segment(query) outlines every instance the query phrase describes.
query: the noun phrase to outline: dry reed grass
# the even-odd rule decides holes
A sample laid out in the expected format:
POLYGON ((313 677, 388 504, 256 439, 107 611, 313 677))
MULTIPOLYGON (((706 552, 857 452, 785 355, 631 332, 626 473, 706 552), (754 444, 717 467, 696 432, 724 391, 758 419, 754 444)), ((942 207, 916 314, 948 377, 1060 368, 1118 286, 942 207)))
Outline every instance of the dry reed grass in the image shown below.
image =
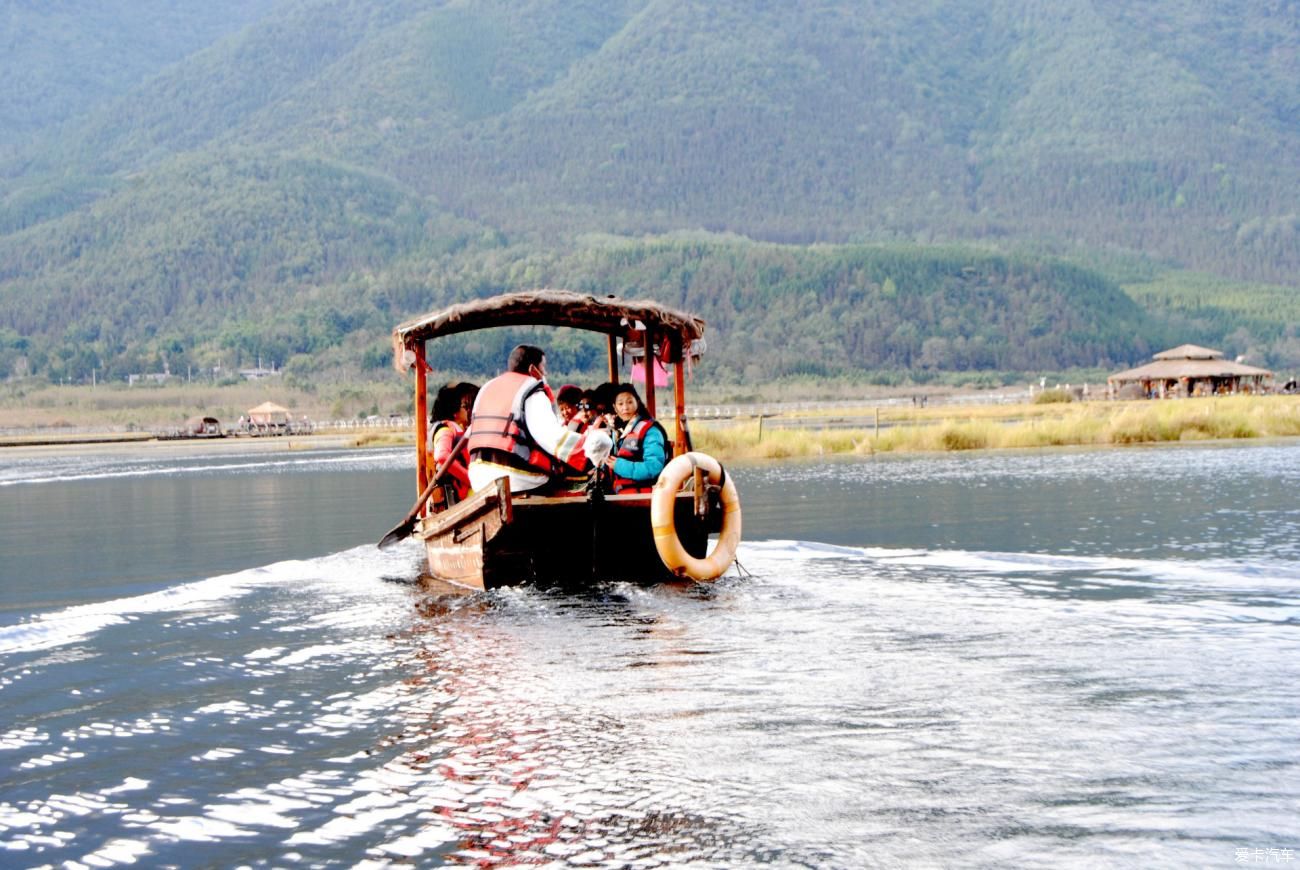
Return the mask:
MULTIPOLYGON (((1027 403, 1016 405, 951 405, 838 408, 835 416, 861 418, 861 428, 834 429, 761 427, 757 419, 722 422, 692 422, 695 447, 725 459, 778 459, 829 455, 948 451, 1081 445, 1121 445, 1183 441, 1300 436, 1300 396, 1241 396, 1161 401, 1027 403), (879 414, 880 429, 871 425, 879 414)), ((12 385, 0 392, 0 428, 91 427, 148 429, 164 422, 174 423, 198 413, 210 413, 230 425, 244 410, 270 398, 312 419, 354 415, 368 407, 398 407, 408 385, 401 381, 389 389, 332 388, 313 393, 264 382, 237 386, 98 387, 51 387, 27 392, 12 385)), ((411 433, 382 431, 358 434, 356 446, 411 444, 411 433)), ((781 415, 783 425, 795 427, 802 417, 823 416, 814 410, 781 415)))
POLYGON ((1071 403, 983 407, 946 407, 898 410, 880 414, 881 428, 823 430, 787 428, 761 431, 757 421, 716 424, 695 424, 692 431, 696 448, 726 458, 766 459, 846 453, 933 452, 1082 445, 1119 445, 1187 441, 1300 436, 1300 396, 1240 396, 1189 400, 1071 403))
POLYGON ((379 447, 413 445, 414 441, 411 433, 406 431, 377 431, 360 434, 350 441, 352 447, 379 447))
POLYGON ((312 420, 353 419, 371 410, 382 414, 402 409, 410 403, 409 384, 397 379, 392 385, 323 386, 315 390, 305 390, 277 379, 255 382, 216 386, 208 384, 127 385, 114 383, 86 386, 24 386, 11 384, 0 386, 0 428, 24 429, 81 427, 101 427, 107 430, 132 429, 161 429, 201 414, 217 417, 224 426, 232 426, 248 409, 269 400, 286 407, 294 417, 305 416, 312 420))

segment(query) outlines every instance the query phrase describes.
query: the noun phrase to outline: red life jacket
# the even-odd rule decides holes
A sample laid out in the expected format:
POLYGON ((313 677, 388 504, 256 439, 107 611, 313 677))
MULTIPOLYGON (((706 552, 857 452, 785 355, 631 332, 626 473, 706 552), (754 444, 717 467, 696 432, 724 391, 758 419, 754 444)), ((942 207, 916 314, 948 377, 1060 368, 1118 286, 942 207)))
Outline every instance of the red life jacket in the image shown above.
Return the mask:
MULTIPOLYGON (((471 489, 468 476, 468 452, 464 443, 460 449, 445 461, 449 467, 444 479, 444 484, 450 483, 455 493, 457 500, 462 500, 468 496, 471 489)), ((435 423, 430 436, 430 442, 435 445, 440 432, 444 428, 449 429, 452 435, 452 441, 453 447, 462 432, 456 424, 450 421, 440 420, 435 423)), ((435 468, 434 472, 440 472, 442 468, 435 468)))
POLYGON ((478 459, 529 472, 551 475, 556 472, 551 457, 539 448, 526 429, 524 406, 527 399, 538 391, 544 391, 549 399, 552 393, 544 382, 521 373, 507 372, 489 381, 479 392, 473 409, 467 447, 471 460, 478 459))
MULTIPOLYGON (((651 429, 657 427, 664 438, 665 457, 669 459, 669 448, 666 432, 656 420, 649 418, 640 418, 623 436, 619 441, 613 456, 619 459, 627 459, 634 462, 640 462, 643 458, 645 437, 651 429)), ((615 493, 648 493, 652 491, 655 481, 640 481, 623 478, 615 474, 613 478, 613 488, 615 493)))

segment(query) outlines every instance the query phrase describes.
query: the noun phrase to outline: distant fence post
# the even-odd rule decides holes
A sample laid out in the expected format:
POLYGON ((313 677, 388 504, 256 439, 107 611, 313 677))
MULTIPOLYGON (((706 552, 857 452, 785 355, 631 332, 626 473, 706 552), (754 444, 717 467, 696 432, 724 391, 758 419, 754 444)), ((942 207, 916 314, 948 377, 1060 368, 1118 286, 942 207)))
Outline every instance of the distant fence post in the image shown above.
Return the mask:
POLYGON ((879 435, 879 408, 877 405, 874 409, 874 436, 878 441, 879 435))

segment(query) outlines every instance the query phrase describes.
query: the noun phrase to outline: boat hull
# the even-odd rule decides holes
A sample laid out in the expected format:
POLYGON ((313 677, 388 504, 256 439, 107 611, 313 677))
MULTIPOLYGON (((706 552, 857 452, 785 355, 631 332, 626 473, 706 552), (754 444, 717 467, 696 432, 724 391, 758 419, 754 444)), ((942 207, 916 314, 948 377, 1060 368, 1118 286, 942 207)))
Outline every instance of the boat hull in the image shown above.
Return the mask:
MULTIPOLYGON (((501 479, 493 489, 482 491, 447 511, 424 518, 419 532, 424 542, 429 571, 434 578, 471 589, 489 589, 528 583, 581 587, 608 580, 655 582, 678 579, 665 567, 655 547, 650 520, 650 494, 567 497, 511 496, 507 480, 501 479)), ((705 555, 709 534, 718 531, 721 514, 712 505, 703 518, 697 518, 694 494, 685 491, 677 496, 674 514, 676 529, 685 549, 694 556, 705 555)))

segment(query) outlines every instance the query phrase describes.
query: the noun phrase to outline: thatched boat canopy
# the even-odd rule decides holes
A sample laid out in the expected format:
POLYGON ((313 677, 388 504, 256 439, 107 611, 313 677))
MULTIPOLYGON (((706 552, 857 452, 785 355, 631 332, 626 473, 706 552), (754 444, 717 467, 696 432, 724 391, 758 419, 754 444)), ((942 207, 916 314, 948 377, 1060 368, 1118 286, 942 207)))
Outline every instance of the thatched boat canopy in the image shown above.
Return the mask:
POLYGON ((644 329, 648 327, 655 342, 666 341, 669 359, 680 359, 681 352, 703 336, 705 322, 699 318, 649 300, 623 300, 612 296, 600 298, 565 290, 539 289, 459 303, 399 324, 393 331, 394 365, 400 371, 405 371, 412 363, 406 352, 421 342, 438 337, 487 328, 527 325, 567 327, 598 332, 639 344, 644 329))

